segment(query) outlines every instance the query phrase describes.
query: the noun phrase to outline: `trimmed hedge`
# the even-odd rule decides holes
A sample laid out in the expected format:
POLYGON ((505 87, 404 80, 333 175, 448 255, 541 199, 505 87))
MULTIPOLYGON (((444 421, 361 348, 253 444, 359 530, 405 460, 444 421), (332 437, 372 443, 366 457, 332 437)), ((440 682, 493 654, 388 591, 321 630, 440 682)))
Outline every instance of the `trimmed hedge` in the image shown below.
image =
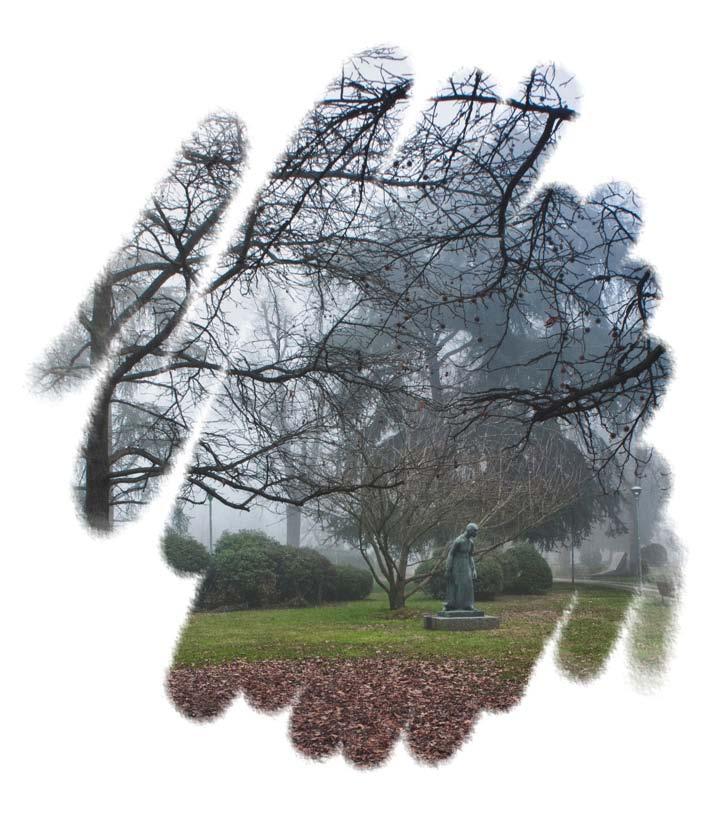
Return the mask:
POLYGON ((369 572, 351 567, 335 567, 326 557, 312 549, 286 547, 262 532, 250 530, 233 533, 223 533, 219 540, 206 575, 196 598, 196 608, 203 610, 260 608, 275 605, 297 606, 314 605, 335 600, 363 599, 372 590, 372 577, 369 572))
MULTIPOLYGON (((546 561, 531 543, 514 546, 508 550, 487 555, 476 561, 477 578, 474 582, 474 600, 492 600, 498 592, 518 594, 541 594, 551 589, 553 581, 551 570, 546 561)), ((444 564, 423 588, 424 592, 435 599, 445 600, 446 592, 446 581, 444 564)), ((433 569, 438 560, 430 560, 420 564, 415 574, 426 574, 433 569)))
POLYGON ((198 606, 202 608, 246 608, 262 606, 274 602, 277 594, 277 581, 274 561, 263 548, 255 546, 246 547, 225 547, 212 556, 210 567, 200 588, 198 606))
POLYGON ((340 601, 348 601, 364 599, 371 593, 373 586, 373 577, 370 571, 350 566, 336 566, 336 593, 335 598, 340 601))
POLYGON ((162 545, 163 555, 172 569, 180 575, 201 574, 208 569, 210 562, 210 557, 205 547, 192 537, 172 530, 167 530, 163 536, 162 545))
POLYGON ((226 530, 220 536, 216 542, 215 547, 215 554, 227 548, 237 548, 241 546, 280 546, 279 542, 261 530, 240 530, 236 532, 230 532, 226 530))
POLYGON ((285 547, 278 545, 269 551, 275 563, 277 582, 277 593, 275 602, 297 605, 319 604, 335 599, 336 570, 329 560, 319 553, 311 549, 285 547))
POLYGON ((496 556, 502 569, 503 581, 504 590, 515 581, 516 577, 520 571, 520 567, 516 556, 513 549, 503 551, 499 551, 496 556))
POLYGON ((548 564, 532 544, 521 544, 513 547, 500 555, 504 576, 504 592, 516 594, 541 594, 551 589, 553 582, 552 572, 548 564))
POLYGON ((504 586, 503 570, 501 564, 495 556, 488 556, 481 559, 476 563, 477 577, 474 583, 474 596, 475 600, 490 600, 494 599, 495 595, 503 590, 504 586))

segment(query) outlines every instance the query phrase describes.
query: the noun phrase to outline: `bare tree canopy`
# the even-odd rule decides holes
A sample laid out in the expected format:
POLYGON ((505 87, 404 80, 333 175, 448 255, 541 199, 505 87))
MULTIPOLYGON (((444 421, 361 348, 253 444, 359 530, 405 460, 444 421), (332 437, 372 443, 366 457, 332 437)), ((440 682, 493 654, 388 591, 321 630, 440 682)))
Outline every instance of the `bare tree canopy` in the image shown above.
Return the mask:
POLYGON ((415 427, 402 426, 394 434, 377 439, 362 422, 350 429, 344 449, 337 450, 349 469, 348 480, 369 480, 373 472, 379 486, 338 495, 318 503, 318 514, 332 537, 342 539, 361 553, 379 585, 388 595, 391 608, 399 608, 434 576, 434 571, 416 571, 418 566, 438 557, 438 552, 471 517, 479 528, 479 551, 484 555, 515 539, 541 534, 543 525, 586 499, 585 492, 595 479, 579 450, 552 427, 538 428, 520 452, 513 449, 514 429, 498 420, 484 422, 482 432, 468 432, 461 440, 453 437, 450 426, 435 419, 419 421, 415 427))
POLYGON ((407 445, 422 413, 448 429, 446 443, 458 453, 494 436, 496 449, 534 451, 544 424, 583 453, 583 466, 596 474, 619 470, 635 451, 634 438, 661 396, 670 370, 664 346, 648 335, 648 323, 659 294, 651 268, 629 256, 641 224, 635 195, 620 184, 606 185, 584 201, 560 186, 537 189, 540 170, 564 126, 575 118, 572 83, 552 66, 537 67, 511 99, 500 99, 488 77, 476 69, 455 74, 427 104, 412 135, 400 146, 395 141, 412 86, 404 59, 392 49, 379 49, 351 59, 295 133, 216 266, 201 273, 218 223, 236 187, 244 153, 243 131, 234 117, 212 116, 182 150, 176 166, 142 214, 130 238, 113 259, 67 334, 58 341, 43 366, 42 382, 58 387, 93 372, 100 376, 98 396, 81 457, 85 517, 96 528, 109 527, 111 507, 142 505, 189 435, 201 404, 214 397, 187 472, 183 498, 200 503, 209 495, 240 510, 259 498, 296 506, 330 495, 352 496, 398 488, 409 480, 409 464, 377 455, 372 466, 349 466, 347 442, 350 426, 362 434, 361 452, 396 435, 407 445))
POLYGON ((212 344, 202 325, 191 319, 191 308, 200 288, 202 270, 222 216, 236 188, 244 153, 242 129, 235 117, 221 114, 207 118, 182 148, 175 164, 148 202, 127 241, 119 248, 79 311, 75 321, 51 349, 39 373, 42 385, 60 389, 91 374, 100 376, 96 401, 90 417, 79 468, 84 489, 84 516, 93 527, 106 530, 111 522, 111 508, 132 504, 153 477, 162 474, 189 431, 204 386, 197 373, 212 344))

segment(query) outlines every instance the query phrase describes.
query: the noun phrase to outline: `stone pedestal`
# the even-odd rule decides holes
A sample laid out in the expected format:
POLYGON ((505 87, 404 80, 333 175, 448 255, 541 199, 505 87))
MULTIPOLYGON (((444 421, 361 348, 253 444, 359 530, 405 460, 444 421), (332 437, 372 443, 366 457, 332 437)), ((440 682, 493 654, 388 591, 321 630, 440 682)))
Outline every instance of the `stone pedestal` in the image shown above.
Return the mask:
POLYGON ((433 615, 429 614, 424 615, 424 628, 432 630, 461 631, 484 630, 499 628, 500 618, 486 615, 482 610, 470 609, 472 610, 463 610, 441 611, 433 615))

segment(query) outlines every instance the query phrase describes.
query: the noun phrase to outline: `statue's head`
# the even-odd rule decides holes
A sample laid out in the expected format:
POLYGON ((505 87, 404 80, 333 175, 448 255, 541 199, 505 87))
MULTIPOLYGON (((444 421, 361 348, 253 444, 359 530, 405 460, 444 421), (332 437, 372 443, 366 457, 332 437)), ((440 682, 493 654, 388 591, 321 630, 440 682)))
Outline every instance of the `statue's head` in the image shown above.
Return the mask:
POLYGON ((466 537, 472 538, 477 536, 479 528, 477 524, 473 523, 469 523, 466 528, 465 533, 466 537))

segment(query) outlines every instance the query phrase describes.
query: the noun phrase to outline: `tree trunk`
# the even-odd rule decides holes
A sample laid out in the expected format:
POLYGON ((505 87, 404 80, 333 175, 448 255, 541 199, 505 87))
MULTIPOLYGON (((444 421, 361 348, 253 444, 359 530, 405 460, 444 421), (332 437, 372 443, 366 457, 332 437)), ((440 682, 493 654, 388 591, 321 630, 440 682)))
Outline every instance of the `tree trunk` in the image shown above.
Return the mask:
POLYGON ((99 399, 92 411, 84 452, 86 469, 84 514, 87 522, 93 529, 104 531, 109 530, 111 525, 110 498, 110 420, 109 401, 106 397, 99 399))
POLYGON ((405 607, 405 584, 392 584, 388 592, 389 604, 391 610, 397 610, 405 607))
MULTIPOLYGON (((105 386, 102 390, 92 409, 84 450, 85 466, 85 492, 84 513, 87 523, 94 529, 104 531, 111 528, 111 497, 110 482, 112 441, 111 436, 111 421, 110 402, 112 395, 112 387, 105 386)), ((106 278, 95 287, 93 299, 93 311, 91 325, 90 366, 94 372, 103 361, 109 346, 112 317, 112 285, 106 278)))
POLYGON ((289 547, 300 548, 301 523, 302 513, 301 508, 295 505, 288 504, 286 507, 286 542, 289 547))

